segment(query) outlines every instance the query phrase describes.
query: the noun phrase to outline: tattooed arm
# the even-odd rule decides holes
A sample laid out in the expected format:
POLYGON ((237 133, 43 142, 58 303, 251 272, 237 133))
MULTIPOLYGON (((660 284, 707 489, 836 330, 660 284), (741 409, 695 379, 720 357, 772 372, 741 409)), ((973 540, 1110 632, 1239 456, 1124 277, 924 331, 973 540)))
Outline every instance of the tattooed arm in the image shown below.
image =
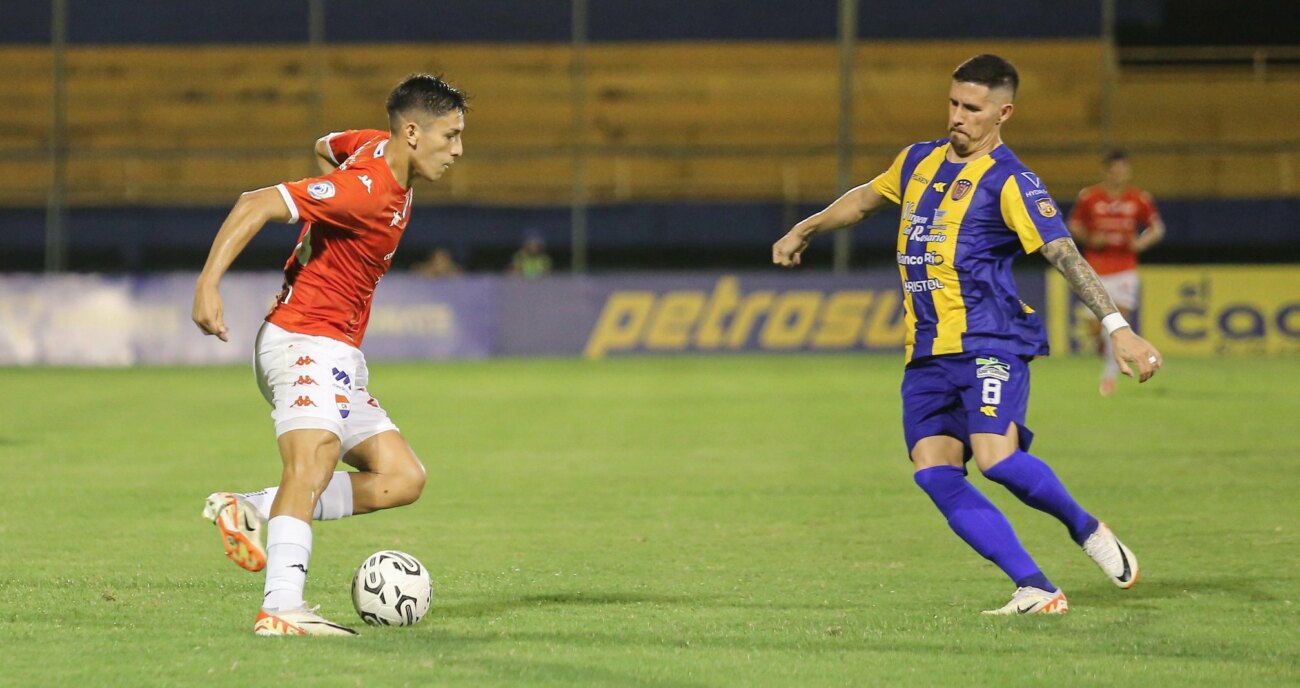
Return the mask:
POLYGON ((1041 249, 1042 256, 1057 269, 1065 278, 1071 289, 1099 320, 1118 310, 1099 277, 1078 251, 1074 241, 1067 237, 1063 237, 1045 244, 1041 249))
MULTIPOLYGON (((1073 240, 1068 237, 1061 237, 1042 246, 1041 253, 1065 278, 1071 289, 1099 320, 1119 311, 1097 274, 1080 254, 1073 240)), ((1154 346, 1133 332, 1131 327, 1126 326, 1115 330, 1111 336, 1116 359, 1124 375, 1134 376, 1130 363, 1137 368, 1139 380, 1145 383, 1162 365, 1162 358, 1154 346)))

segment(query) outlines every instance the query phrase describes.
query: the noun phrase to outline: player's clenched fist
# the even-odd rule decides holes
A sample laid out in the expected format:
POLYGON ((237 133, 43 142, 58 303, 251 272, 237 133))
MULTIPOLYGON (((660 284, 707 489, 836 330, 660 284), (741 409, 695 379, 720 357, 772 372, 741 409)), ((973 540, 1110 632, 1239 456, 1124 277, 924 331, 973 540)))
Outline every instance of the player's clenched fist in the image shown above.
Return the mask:
POLYGON ((773 262, 778 265, 788 267, 799 265, 801 261, 801 254, 807 247, 809 242, 807 237, 795 230, 791 230, 773 245, 773 262))
POLYGON ((224 323, 222 299, 215 288, 199 286, 196 290, 192 312, 192 319, 202 332, 206 335, 214 335, 223 341, 228 341, 227 329, 224 323))

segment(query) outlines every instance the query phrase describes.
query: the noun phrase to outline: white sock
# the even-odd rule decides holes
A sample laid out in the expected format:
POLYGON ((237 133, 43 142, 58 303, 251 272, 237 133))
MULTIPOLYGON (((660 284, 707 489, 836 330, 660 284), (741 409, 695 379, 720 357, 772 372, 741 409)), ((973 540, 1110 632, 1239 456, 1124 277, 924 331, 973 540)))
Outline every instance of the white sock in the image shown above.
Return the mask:
POLYGON ((278 487, 269 487, 258 491, 247 493, 240 493, 244 497, 257 509, 259 518, 264 522, 269 521, 269 513, 275 496, 278 491, 278 487))
POLYGON ((267 525, 267 552, 266 577, 262 607, 268 610, 287 610, 305 606, 303 594, 312 544, 312 534, 310 524, 290 516, 281 515, 271 519, 267 525))
MULTIPOLYGON (((314 508, 313 520, 336 520, 353 515, 353 494, 349 471, 337 471, 333 476, 314 508)), ((269 520, 269 515, 278 487, 269 487, 262 490, 242 495, 254 505, 263 521, 269 520)))
POLYGON ((349 471, 339 471, 334 473, 331 480, 319 498, 313 516, 314 520, 336 520, 353 515, 353 490, 349 471))
POLYGON ((1104 350, 1103 357, 1103 362, 1102 379, 1109 379, 1113 380, 1119 375, 1119 367, 1114 357, 1114 353, 1111 340, 1109 336, 1103 335, 1104 350))

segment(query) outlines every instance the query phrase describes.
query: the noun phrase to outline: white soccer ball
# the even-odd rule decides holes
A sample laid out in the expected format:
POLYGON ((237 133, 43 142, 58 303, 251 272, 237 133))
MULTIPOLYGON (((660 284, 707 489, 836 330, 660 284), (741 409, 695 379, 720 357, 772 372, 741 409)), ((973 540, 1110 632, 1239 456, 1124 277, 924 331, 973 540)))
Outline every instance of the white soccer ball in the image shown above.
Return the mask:
POLYGON ((355 609, 363 621, 370 625, 386 625, 409 626, 415 624, 428 612, 433 592, 433 585, 427 570, 416 558, 404 552, 387 550, 375 553, 366 559, 356 572, 352 584, 352 596, 355 609))

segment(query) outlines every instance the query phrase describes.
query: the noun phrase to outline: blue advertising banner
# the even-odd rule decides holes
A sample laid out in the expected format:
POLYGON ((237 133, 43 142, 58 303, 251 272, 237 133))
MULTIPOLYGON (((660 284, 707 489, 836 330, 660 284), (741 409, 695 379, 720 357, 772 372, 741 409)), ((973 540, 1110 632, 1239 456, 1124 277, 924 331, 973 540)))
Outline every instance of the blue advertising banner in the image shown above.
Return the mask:
MULTIPOLYGON (((886 268, 839 277, 823 273, 772 271, 738 274, 627 274, 581 277, 553 276, 535 280, 490 276, 435 280, 409 274, 390 274, 380 283, 363 348, 369 361, 484 358, 491 356, 583 356, 594 359, 625 355, 757 352, 901 352, 906 333, 902 298, 896 270, 886 268)), ((228 274, 221 287, 230 342, 202 336, 190 319, 194 277, 187 274, 138 277, 80 276, 0 276, 0 365, 58 365, 217 364, 250 362, 255 334, 280 288, 280 273, 228 274)), ((1021 297, 1035 308, 1044 304, 1044 275, 1036 270, 1018 275, 1021 297)))
MULTIPOLYGON (((137 277, 73 276, 0 276, 0 365, 75 365, 126 366, 140 364, 214 364, 251 362, 255 336, 281 287, 281 273, 242 273, 227 275, 220 285, 230 342, 203 336, 190 319, 194 282, 192 274, 137 277)), ((364 347, 370 359, 387 360, 481 358, 493 354, 496 327, 495 278, 472 278, 438 283, 408 275, 391 275, 380 284, 364 347)))

